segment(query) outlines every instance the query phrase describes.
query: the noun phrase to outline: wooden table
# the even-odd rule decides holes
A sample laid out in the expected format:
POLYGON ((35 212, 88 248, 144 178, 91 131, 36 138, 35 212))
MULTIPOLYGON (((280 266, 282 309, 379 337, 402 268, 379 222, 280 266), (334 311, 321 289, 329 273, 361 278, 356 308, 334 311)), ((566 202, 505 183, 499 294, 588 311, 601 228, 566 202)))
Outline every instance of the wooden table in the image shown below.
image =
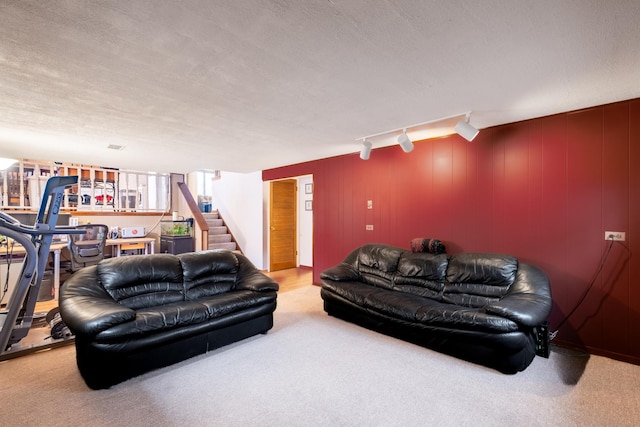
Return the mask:
MULTIPOLYGON (((129 238, 107 239, 106 246, 112 246, 115 251, 115 256, 121 256, 122 250, 133 249, 144 249, 145 254, 155 254, 155 245, 156 239, 152 237, 143 237, 141 238, 129 238)), ((53 256, 53 276, 55 295, 54 299, 57 301, 59 296, 60 280, 60 265, 61 253, 63 249, 67 249, 68 243, 51 243, 49 251, 53 256)), ((12 250, 12 255, 22 255, 26 254, 25 248, 20 245, 15 245, 12 250)), ((9 294, 11 294, 16 283, 9 283, 9 294)), ((0 255, 5 255, 5 250, 1 249, 0 255)), ((8 302, 8 295, 4 300, 8 302)), ((4 283, 4 276, 1 281, 4 283)), ((19 273, 14 276, 18 277, 19 273)))
POLYGON ((144 249, 145 254, 155 254, 155 246, 156 238, 150 237, 142 237, 140 238, 129 238, 107 239, 106 244, 108 246, 112 246, 115 248, 115 252, 114 256, 118 257, 121 256, 122 250, 133 249, 144 249))

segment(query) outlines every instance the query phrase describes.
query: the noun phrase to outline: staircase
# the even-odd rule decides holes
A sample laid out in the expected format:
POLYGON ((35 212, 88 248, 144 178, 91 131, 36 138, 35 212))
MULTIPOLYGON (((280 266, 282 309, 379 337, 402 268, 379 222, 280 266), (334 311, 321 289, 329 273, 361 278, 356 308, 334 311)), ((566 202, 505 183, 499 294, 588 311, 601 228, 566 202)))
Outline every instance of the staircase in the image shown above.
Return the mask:
POLYGON ((217 211, 210 213, 202 213, 209 226, 208 245, 208 249, 226 249, 234 251, 238 249, 236 244, 233 240, 232 235, 228 233, 228 229, 219 215, 217 211))

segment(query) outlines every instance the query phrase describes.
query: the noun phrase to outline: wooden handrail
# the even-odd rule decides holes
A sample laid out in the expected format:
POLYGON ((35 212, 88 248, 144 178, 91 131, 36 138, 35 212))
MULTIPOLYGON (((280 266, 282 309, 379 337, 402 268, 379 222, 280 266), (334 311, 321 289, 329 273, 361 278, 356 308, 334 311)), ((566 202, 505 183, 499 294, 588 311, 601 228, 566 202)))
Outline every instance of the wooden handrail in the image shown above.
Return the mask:
POLYGON ((183 195, 192 214, 196 222, 200 228, 204 231, 209 231, 209 226, 192 195, 186 183, 182 182, 177 182, 178 187, 183 195))
POLYGON ((208 248, 209 225, 204 217, 192 195, 187 185, 183 182, 177 182, 178 187, 180 190, 195 220, 201 231, 201 245, 203 250, 208 248))

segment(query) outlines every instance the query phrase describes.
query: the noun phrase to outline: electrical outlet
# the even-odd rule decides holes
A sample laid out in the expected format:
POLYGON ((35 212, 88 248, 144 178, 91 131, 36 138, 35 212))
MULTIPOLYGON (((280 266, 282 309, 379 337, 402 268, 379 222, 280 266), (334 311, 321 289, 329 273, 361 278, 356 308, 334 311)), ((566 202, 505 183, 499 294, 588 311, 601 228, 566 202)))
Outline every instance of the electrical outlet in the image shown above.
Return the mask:
POLYGON ((610 231, 605 231, 605 240, 624 241, 626 237, 626 233, 624 232, 610 231))
POLYGON ((373 225, 366 225, 365 227, 367 231, 373 231, 374 227, 373 225))
POLYGON ((373 204, 372 200, 368 200, 367 203, 367 209, 371 209, 373 208, 373 204))

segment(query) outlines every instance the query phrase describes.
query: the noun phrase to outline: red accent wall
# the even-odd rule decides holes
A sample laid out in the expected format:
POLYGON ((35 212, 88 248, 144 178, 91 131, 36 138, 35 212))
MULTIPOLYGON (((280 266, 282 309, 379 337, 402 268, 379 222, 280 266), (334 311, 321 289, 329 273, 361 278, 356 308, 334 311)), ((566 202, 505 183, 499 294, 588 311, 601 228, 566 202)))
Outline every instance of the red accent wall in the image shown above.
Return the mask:
POLYGON ((417 142, 412 153, 405 153, 397 146, 374 149, 369 161, 362 161, 357 153, 263 171, 263 181, 313 173, 314 187, 314 283, 320 283, 319 272, 340 262, 352 249, 369 242, 386 243, 408 248, 412 238, 423 237, 442 239, 450 253, 467 252, 487 252, 511 254, 544 270, 551 279, 554 305, 550 320, 552 331, 574 307, 594 282, 584 301, 560 330, 556 341, 625 361, 640 363, 640 265, 631 255, 640 253, 640 99, 636 99, 482 130, 471 144, 457 135, 417 142), (604 231, 626 231, 626 242, 614 244, 600 274, 595 275, 610 244, 604 240, 604 231), (373 210, 367 210, 366 200, 373 200, 373 210), (374 224, 374 231, 365 231, 365 224, 374 224))

